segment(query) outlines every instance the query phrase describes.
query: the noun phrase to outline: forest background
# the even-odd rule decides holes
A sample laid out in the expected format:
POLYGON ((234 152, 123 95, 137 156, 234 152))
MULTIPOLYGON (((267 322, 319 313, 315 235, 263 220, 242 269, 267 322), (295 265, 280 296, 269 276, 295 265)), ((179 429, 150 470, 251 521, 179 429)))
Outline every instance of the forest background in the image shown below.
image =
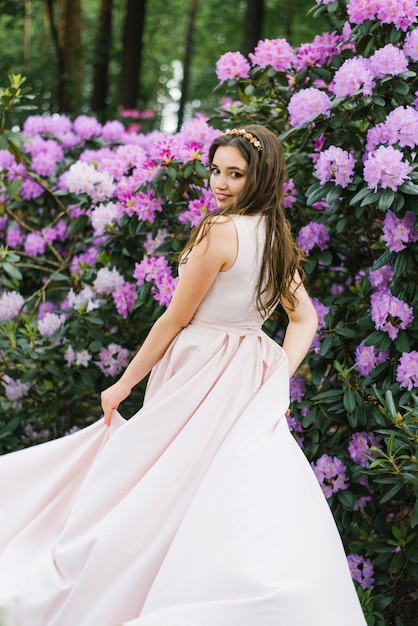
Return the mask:
MULTIPOLYGON (((151 110, 155 115, 146 122, 145 129, 158 128, 171 131, 179 127, 198 110, 210 114, 219 103, 220 94, 216 89, 218 82, 215 72, 216 61, 227 50, 239 50, 245 54, 253 50, 259 40, 265 37, 284 37, 294 46, 311 39, 320 25, 308 12, 312 4, 307 0, 170 0, 17 0, 0 0, 0 78, 3 85, 11 72, 24 74, 36 95, 35 105, 44 112, 95 113, 101 121, 112 118, 122 109, 151 110)), ((324 15, 321 20, 326 31, 327 19, 324 15)))
MULTIPOLYGON (((417 0, 328 0, 281 2, 254 0, 235 2, 159 1, 0 0, 0 397, 0 454, 71 433, 100 418, 99 392, 120 373, 170 299, 176 280, 176 257, 191 229, 215 204, 207 189, 207 148, 214 136, 228 128, 259 122, 274 130, 284 144, 289 176, 283 203, 299 245, 306 251, 308 284, 321 323, 312 348, 291 384, 289 425, 312 465, 337 522, 368 626, 417 626, 418 604, 418 305, 416 271, 418 259, 418 61, 417 0)), ((127 418, 141 406, 145 385, 140 383, 121 409, 127 418)), ((267 321, 265 331, 280 343, 287 320, 267 321)))

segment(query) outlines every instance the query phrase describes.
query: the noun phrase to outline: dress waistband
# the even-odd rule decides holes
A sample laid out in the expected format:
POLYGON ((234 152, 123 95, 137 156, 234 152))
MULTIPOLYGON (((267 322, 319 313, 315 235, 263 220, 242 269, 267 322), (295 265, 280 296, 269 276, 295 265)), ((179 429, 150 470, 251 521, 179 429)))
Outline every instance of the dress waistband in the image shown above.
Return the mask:
POLYGON ((225 323, 213 320, 205 320, 193 318, 190 323, 190 325, 207 329, 209 330, 218 331, 234 334, 246 335, 253 334, 258 334, 262 331, 260 323, 252 321, 233 322, 225 323))

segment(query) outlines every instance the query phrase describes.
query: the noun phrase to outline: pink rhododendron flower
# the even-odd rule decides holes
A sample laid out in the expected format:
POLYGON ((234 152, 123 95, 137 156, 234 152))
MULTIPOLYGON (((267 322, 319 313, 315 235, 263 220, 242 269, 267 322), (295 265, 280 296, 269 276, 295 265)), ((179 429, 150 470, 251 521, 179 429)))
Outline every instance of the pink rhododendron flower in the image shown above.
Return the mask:
POLYGON ((102 127, 96 118, 85 115, 80 115, 74 120, 73 127, 74 131, 84 140, 89 140, 95 137, 99 137, 102 131, 102 127))
POLYGON ((128 315, 133 309, 136 298, 136 286, 133 284, 128 282, 124 282, 121 286, 116 289, 115 290, 112 295, 115 306, 118 313, 125 319, 127 319, 128 315))
POLYGON ((289 43, 284 39, 266 39, 262 41, 259 41, 253 53, 248 54, 253 66, 264 68, 270 66, 276 71, 284 71, 290 68, 293 60, 293 50, 289 43))
POLYGON ((369 68, 369 64, 367 60, 361 57, 355 57, 345 61, 335 73, 332 85, 329 89, 338 97, 343 97, 350 96, 361 89, 364 96, 368 96, 372 95, 374 85, 372 73, 369 68))
POLYGON ((204 217, 210 212, 217 209, 216 201, 211 191, 205 190, 201 198, 189 202, 188 207, 185 211, 179 213, 178 218, 180 223, 185 224, 189 223, 194 227, 198 226, 204 217))
POLYGON ((395 76, 400 74, 408 69, 408 61, 404 53, 400 49, 389 43, 385 46, 375 51, 373 55, 368 60, 371 73, 376 77, 383 77, 389 75, 395 76))
POLYGON ((297 191, 294 182, 292 178, 291 178, 283 184, 283 188, 284 192, 282 203, 285 208, 291 208, 296 201, 297 197, 297 191))
POLYGON ((353 155, 339 147, 331 146, 319 154, 319 157, 315 165, 315 172, 321 184, 332 180, 338 185, 344 188, 353 180, 354 174, 355 160, 353 155))
POLYGON ((105 203, 107 204, 102 203, 96 206, 90 213, 90 221, 92 225, 95 236, 99 236, 106 232, 108 229, 116 224, 122 215, 122 212, 118 204, 111 202, 105 203))
POLYGON ((127 365, 129 360, 129 351, 117 344, 112 343, 106 348, 102 348, 99 353, 98 358, 95 362, 97 366, 106 376, 113 377, 117 375, 123 371, 127 365))
POLYGON ((249 77, 250 65, 246 58, 239 52, 227 52, 219 58, 216 64, 216 74, 219 80, 222 82, 229 80, 245 79, 249 77))
POLYGON ((97 275, 93 283, 93 286, 96 293, 101 295, 105 294, 109 295, 113 293, 116 289, 120 288, 125 282, 123 277, 116 268, 103 267, 98 270, 97 275))
POLYGON ((331 101, 328 95, 322 91, 313 87, 309 88, 303 89, 293 95, 289 102, 288 109, 290 117, 290 125, 297 126, 307 123, 312 118, 318 115, 328 115, 330 111, 331 101))
POLYGON ((25 303, 23 296, 19 293, 15 291, 10 291, 4 292, 0 295, 0 321, 15 318, 19 314, 25 303))
POLYGON ((369 188, 376 192, 378 187, 385 188, 389 188, 395 191, 407 180, 409 180, 409 175, 412 169, 408 162, 402 160, 403 153, 391 146, 380 146, 377 150, 373 151, 368 155, 364 165, 364 178, 369 188))
POLYGON ((394 271, 391 265, 387 264, 376 270, 369 270, 369 277, 370 283, 373 288, 382 290, 387 288, 389 284, 392 280, 394 275, 394 271))
POLYGON ((3 375, 4 388, 4 392, 6 396, 10 402, 15 402, 28 395, 30 389, 32 385, 30 382, 23 383, 19 380, 14 379, 7 375, 3 375))
POLYGON ((54 313, 50 312, 45 314, 42 319, 38 320, 38 330, 41 335, 51 336, 61 327, 64 322, 64 316, 54 313))
POLYGON ((46 249, 46 242, 44 238, 39 234, 35 232, 28 234, 24 242, 24 247, 25 253, 31 256, 36 256, 40 254, 44 254, 46 249))
POLYGON ((416 63, 418 60, 418 29, 414 27, 414 29, 408 32, 405 38, 403 49, 404 54, 410 58, 416 63))

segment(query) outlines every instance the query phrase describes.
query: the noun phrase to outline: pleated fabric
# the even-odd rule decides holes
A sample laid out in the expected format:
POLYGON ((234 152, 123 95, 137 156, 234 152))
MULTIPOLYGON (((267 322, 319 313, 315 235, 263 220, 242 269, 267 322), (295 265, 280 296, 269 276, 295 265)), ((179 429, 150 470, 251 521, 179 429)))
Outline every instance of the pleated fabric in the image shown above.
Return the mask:
POLYGON ((264 227, 258 217, 233 216, 240 248, 233 269, 220 274, 189 326, 178 335, 151 374, 143 407, 127 422, 116 411, 110 429, 100 420, 76 434, 0 457, 0 603, 16 626, 366 626, 350 575, 340 536, 326 501, 308 461, 290 433, 284 415, 289 403, 289 379, 286 355, 279 345, 262 333, 260 315, 254 304, 254 289, 261 261, 264 227))

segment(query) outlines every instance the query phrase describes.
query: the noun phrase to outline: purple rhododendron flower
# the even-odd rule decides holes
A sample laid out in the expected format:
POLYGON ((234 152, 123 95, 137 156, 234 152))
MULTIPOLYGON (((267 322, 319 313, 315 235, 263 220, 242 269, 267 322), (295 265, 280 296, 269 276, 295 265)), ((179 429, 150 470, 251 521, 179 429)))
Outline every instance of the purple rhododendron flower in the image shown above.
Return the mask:
POLYGON ((321 184, 333 180, 338 185, 344 188, 353 180, 354 174, 355 160, 353 155, 339 147, 331 146, 319 154, 319 157, 315 165, 315 172, 321 184))
POLYGON ((389 353, 380 351, 374 346, 366 346, 363 340, 357 347, 355 353, 355 368, 362 376, 366 377, 374 370, 376 366, 386 361, 389 353))
POLYGON ((201 198, 190 201, 186 210, 179 213, 178 218, 180 223, 184 224, 189 223, 194 227, 198 226, 204 217, 210 212, 217 209, 216 201, 211 191, 205 190, 201 198))
POLYGON ((396 28, 402 29, 404 31, 408 30, 408 27, 415 22, 418 15, 418 8, 416 0, 403 0, 400 2, 397 0, 349 0, 347 8, 350 21, 355 24, 360 24, 367 20, 378 20, 385 24, 394 24, 396 28))
POLYGON ((391 146, 380 146, 378 149, 369 153, 364 165, 364 178, 370 190, 376 191, 378 187, 385 188, 389 188, 395 191, 407 180, 409 180, 409 175, 412 169, 408 162, 402 160, 403 153, 391 146))
POLYGON ((312 87, 311 88, 303 89, 293 95, 289 102, 288 109, 290 117, 290 124, 294 126, 298 126, 306 123, 315 116, 320 115, 328 115, 330 111, 331 101, 328 95, 324 92, 316 88, 312 87))
POLYGON ((64 315, 57 315, 56 313, 48 312, 38 322, 38 330, 41 335, 51 336, 61 327, 64 322, 64 315))
POLYGON ((96 118, 85 115, 80 115, 74 120, 73 127, 74 131, 84 140, 89 140, 95 137, 99 137, 102 131, 102 127, 96 118))
POLYGON ((312 221, 300 229, 297 239, 297 243, 308 257, 310 252, 317 245, 321 251, 328 247, 329 239, 329 233, 327 228, 324 224, 320 224, 312 221))
POLYGON ((399 360, 396 373, 396 378, 402 388, 406 388, 409 392, 418 387, 418 351, 414 350, 410 352, 402 354, 399 360))
POLYGON ((270 66, 277 72, 286 70, 290 68, 293 60, 293 50, 289 43, 284 39, 266 39, 262 41, 259 41, 253 53, 248 54, 253 66, 264 68, 270 66))
POLYGON ((394 275, 394 271, 391 265, 387 264, 376 270, 369 270, 369 278, 371 286, 376 289, 383 290, 387 288, 389 284, 392 280, 394 275))
POLYGON ((46 242, 44 238, 38 233, 34 232, 35 233, 29 233, 26 238, 24 243, 24 247, 25 253, 31 256, 36 256, 40 254, 44 254, 46 249, 46 242))
POLYGON ((374 582, 374 569, 371 560, 356 554, 351 554, 347 556, 347 559, 352 578, 359 583, 363 590, 369 589, 373 588, 374 582))
POLYGON ((23 383, 19 380, 14 379, 7 375, 3 375, 4 388, 4 392, 9 401, 15 402, 28 395, 30 389, 32 385, 30 382, 23 383))
POLYGON ((353 433, 348 445, 348 451, 352 460, 358 463, 365 468, 369 468, 370 462, 366 455, 373 455, 370 451, 370 447, 379 447, 379 441, 373 433, 363 431, 361 432, 353 433))
POLYGON ((332 457, 324 453, 315 463, 312 463, 312 467, 325 496, 328 500, 334 493, 348 488, 346 472, 346 467, 342 461, 336 456, 332 457))
POLYGON ((290 380, 290 402, 301 402, 304 396, 305 392, 305 378, 298 376, 293 376, 290 380))
POLYGON ((398 335, 400 330, 404 330, 411 325, 414 319, 413 309, 405 302, 392 295, 389 291, 376 291, 371 296, 371 317, 377 330, 381 330, 387 333, 392 340, 395 340, 398 335))
POLYGON ((388 115, 385 121, 368 130, 366 148, 368 152, 376 148, 379 144, 388 145, 398 145, 402 148, 407 147, 416 147, 418 140, 418 111, 413 106, 399 106, 392 110, 388 115))
POLYGON ((416 219, 415 214, 408 210, 403 218, 398 218, 392 211, 388 210, 383 223, 383 232, 382 239, 386 244, 390 251, 397 252, 404 250, 407 246, 408 243, 412 243, 418 241, 418 230, 414 228, 416 219))
POLYGON ((125 282, 123 277, 116 268, 103 267, 98 270, 97 275, 93 283, 94 290, 100 295, 105 294, 109 295, 122 286, 125 282))
POLYGON ((216 64, 216 74, 221 83, 231 79, 236 80, 241 78, 244 79, 249 77, 250 65, 246 58, 239 52, 227 52, 220 57, 216 64))

